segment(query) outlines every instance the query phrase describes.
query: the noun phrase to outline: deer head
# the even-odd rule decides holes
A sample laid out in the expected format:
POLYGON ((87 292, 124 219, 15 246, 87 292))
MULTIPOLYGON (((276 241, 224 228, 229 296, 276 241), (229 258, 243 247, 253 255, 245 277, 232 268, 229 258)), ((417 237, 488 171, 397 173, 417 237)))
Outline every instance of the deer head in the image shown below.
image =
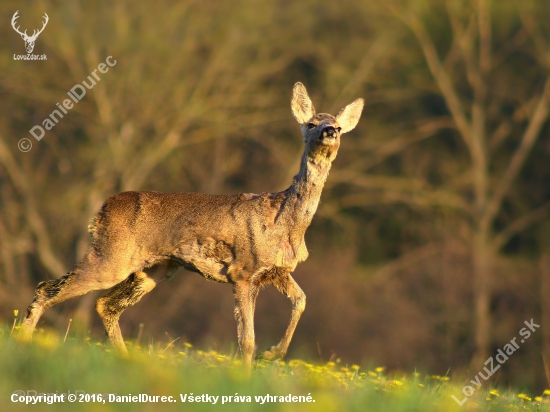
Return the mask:
POLYGON ((360 98, 347 105, 335 117, 329 114, 323 113, 316 114, 315 109, 311 101, 303 84, 298 82, 294 85, 291 101, 291 107, 293 115, 300 125, 309 158, 315 163, 319 163, 325 161, 331 162, 335 157, 340 144, 340 138, 341 134, 351 131, 357 124, 360 118, 364 103, 364 100, 360 98))
POLYGON ((44 16, 43 16, 45 20, 41 29, 39 30, 34 30, 31 36, 26 35, 26 30, 22 33, 16 25, 16 21, 18 17, 18 11, 16 11, 13 16, 11 21, 13 29, 18 33, 19 33, 25 42, 25 47, 28 54, 32 53, 35 45, 35 42, 38 36, 44 29, 49 21, 49 17, 45 12, 44 16))

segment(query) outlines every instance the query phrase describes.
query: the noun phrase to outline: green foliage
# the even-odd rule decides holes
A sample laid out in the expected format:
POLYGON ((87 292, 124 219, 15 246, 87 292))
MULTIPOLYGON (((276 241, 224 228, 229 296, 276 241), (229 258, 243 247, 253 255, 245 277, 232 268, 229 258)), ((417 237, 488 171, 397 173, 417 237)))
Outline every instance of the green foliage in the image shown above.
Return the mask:
MULTIPOLYGON (((383 367, 364 369, 357 365, 343 365, 339 359, 323 364, 313 364, 297 359, 272 363, 263 361, 255 364, 252 371, 246 371, 238 359, 212 351, 197 350, 187 343, 158 344, 141 347, 129 341, 129 356, 119 357, 100 342, 70 338, 64 344, 61 337, 51 332, 38 331, 32 344, 22 344, 10 339, 5 326, 0 336, 0 407, 4 410, 50 410, 51 406, 43 404, 25 405, 10 402, 10 395, 16 391, 34 390, 39 393, 76 393, 134 395, 143 394, 175 397, 179 402, 174 404, 136 403, 59 403, 54 406, 56 410, 110 411, 115 410, 189 410, 204 411, 217 410, 254 411, 259 409, 273 411, 362 411, 367 410, 386 411, 457 411, 461 409, 450 396, 454 394, 459 400, 463 399, 461 382, 452 382, 447 376, 425 375, 416 372, 387 375, 383 367), (276 396, 311 396, 315 403, 268 402, 260 406, 254 397, 268 395, 276 396), (220 397, 215 405, 203 403, 180 403, 180 394, 198 396, 205 394, 220 397), (251 397, 251 402, 235 402, 235 394, 251 397), (231 397, 231 403, 221 404, 223 396, 231 397)), ((550 410, 549 398, 545 395, 534 399, 528 395, 509 390, 504 391, 479 389, 463 406, 469 410, 491 411, 550 410)))

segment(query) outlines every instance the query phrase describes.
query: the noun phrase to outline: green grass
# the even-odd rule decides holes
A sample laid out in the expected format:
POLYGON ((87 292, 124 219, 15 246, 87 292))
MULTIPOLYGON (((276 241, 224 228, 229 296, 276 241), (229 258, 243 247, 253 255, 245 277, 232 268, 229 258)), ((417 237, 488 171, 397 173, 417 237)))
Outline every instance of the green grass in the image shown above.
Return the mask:
POLYGON ((200 351, 183 342, 154 347, 136 347, 129 341, 129 357, 119 357, 102 343, 82 338, 70 338, 63 345, 63 337, 51 332, 37 331, 32 344, 21 344, 10 338, 10 329, 3 325, 0 329, 0 411, 155 411, 189 410, 194 411, 389 411, 517 411, 530 410, 550 411, 550 397, 543 394, 539 397, 519 394, 512 391, 478 389, 461 407, 452 399, 451 394, 462 400, 463 382, 453 382, 446 377, 417 374, 387 375, 382 366, 373 370, 364 370, 357 365, 344 365, 340 363, 310 364, 300 360, 258 363, 248 372, 237 359, 212 351, 200 351), (9 401, 13 392, 30 390, 40 393, 63 393, 81 391, 91 394, 141 395, 173 396, 177 403, 68 403, 26 405, 9 401), (306 403, 272 402, 261 404, 254 399, 267 394, 278 396, 311 396, 316 402, 306 403), (219 396, 217 404, 180 402, 180 394, 219 396), (250 398, 251 402, 235 402, 235 394, 250 398), (232 401, 221 404, 222 396, 230 397, 232 401))

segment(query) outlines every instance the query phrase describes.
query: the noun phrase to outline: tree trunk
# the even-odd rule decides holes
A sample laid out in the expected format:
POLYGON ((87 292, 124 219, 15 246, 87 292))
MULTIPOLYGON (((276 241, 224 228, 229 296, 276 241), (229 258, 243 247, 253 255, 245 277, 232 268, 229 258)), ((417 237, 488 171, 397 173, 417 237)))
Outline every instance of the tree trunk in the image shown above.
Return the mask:
POLYGON ((475 312, 475 351, 470 366, 471 372, 475 374, 478 370, 483 368, 484 363, 489 356, 490 344, 490 326, 491 322, 490 317, 490 281, 492 269, 492 257, 488 243, 487 233, 486 229, 481 228, 476 231, 472 244, 473 271, 474 279, 474 288, 473 292, 475 312))
POLYGON ((550 387, 550 329, 544 326, 550 325, 550 252, 545 252, 541 258, 540 262, 541 282, 541 319, 543 339, 542 355, 548 387, 550 387))

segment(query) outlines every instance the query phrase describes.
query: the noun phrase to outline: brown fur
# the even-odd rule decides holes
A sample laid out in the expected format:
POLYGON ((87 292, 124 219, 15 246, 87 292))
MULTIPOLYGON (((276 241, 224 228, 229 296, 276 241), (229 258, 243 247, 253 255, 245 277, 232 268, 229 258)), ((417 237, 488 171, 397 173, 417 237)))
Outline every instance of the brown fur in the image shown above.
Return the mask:
POLYGON ((258 291, 262 285, 271 284, 291 299, 293 307, 290 323, 279 344, 259 355, 266 359, 276 359, 285 355, 297 323, 305 307, 305 295, 290 275, 298 263, 309 256, 303 237, 316 211, 323 186, 340 144, 340 134, 355 128, 364 103, 360 98, 344 108, 337 117, 327 114, 316 114, 304 86, 298 82, 294 88, 291 104, 294 117, 300 123, 305 143, 300 170, 290 187, 284 191, 275 193, 224 195, 209 195, 193 193, 123 192, 108 198, 88 227, 92 237, 90 250, 74 271, 60 279, 40 283, 22 326, 21 335, 29 340, 42 313, 52 305, 93 290, 113 288, 108 294, 98 300, 96 306, 112 344, 120 351, 126 350, 117 321, 124 309, 135 304, 157 284, 171 278, 178 267, 182 266, 211 280, 233 284, 239 344, 245 363, 250 364, 254 349, 253 312, 258 291))

